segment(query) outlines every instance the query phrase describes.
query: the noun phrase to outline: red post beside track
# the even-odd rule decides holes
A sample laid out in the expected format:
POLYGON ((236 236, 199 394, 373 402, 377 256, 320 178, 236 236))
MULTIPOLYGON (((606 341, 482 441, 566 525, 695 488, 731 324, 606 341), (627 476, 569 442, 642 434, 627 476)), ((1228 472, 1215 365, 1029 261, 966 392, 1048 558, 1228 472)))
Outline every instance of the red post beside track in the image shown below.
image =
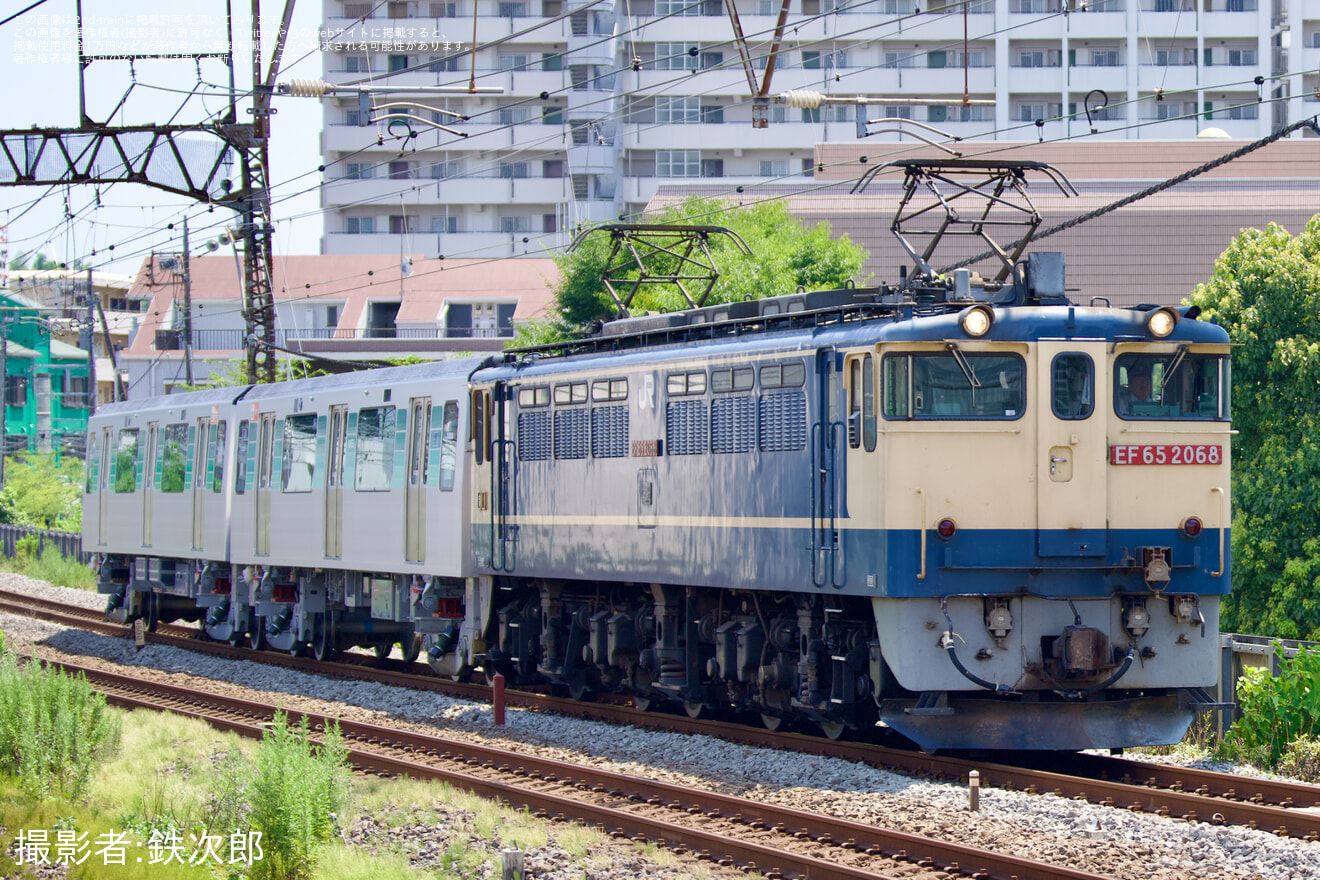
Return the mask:
POLYGON ((494 724, 502 727, 505 723, 505 679, 502 674, 496 673, 493 678, 493 702, 494 724))

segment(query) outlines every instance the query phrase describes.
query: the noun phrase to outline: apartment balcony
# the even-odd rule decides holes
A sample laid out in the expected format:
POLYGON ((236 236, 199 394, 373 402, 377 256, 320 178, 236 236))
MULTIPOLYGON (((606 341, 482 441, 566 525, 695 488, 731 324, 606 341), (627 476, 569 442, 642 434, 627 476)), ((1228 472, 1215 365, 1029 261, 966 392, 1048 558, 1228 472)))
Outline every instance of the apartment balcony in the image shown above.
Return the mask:
POLYGON ((1267 8, 1263 10, 1249 8, 1243 11, 1224 11, 1224 0, 1214 0, 1212 11, 1200 13, 1199 19, 1201 32, 1207 40, 1214 38, 1239 38, 1244 35, 1260 32, 1269 33, 1268 28, 1269 21, 1268 0, 1245 0, 1244 5, 1253 6, 1262 2, 1267 8))
POLYGON ((1051 94, 1061 92, 1067 87, 1063 68, 1059 66, 1043 67, 1015 67, 1008 68, 1008 91, 1012 94, 1051 94))
POLYGON ((1101 89, 1109 95, 1112 104, 1120 100, 1119 95, 1127 91, 1127 66, 1083 66, 1079 65, 1068 68, 1068 87, 1073 92, 1083 91, 1088 92, 1095 89, 1101 89))
POLYGON ((1157 38, 1186 38, 1189 32, 1189 18, 1196 22, 1198 13, 1191 7, 1184 11, 1150 11, 1143 8, 1140 13, 1141 32, 1142 37, 1157 38))
POLYGON ((585 223, 594 224, 618 222, 616 206, 614 200, 585 200, 576 202, 570 207, 572 224, 585 223))
MULTIPOLYGON (((629 124, 622 127, 622 145, 629 149, 692 149, 698 146, 704 153, 723 150, 811 150, 821 137, 820 125, 797 122, 771 123, 766 129, 753 129, 749 121, 715 124, 680 125, 629 124)), ((849 129, 849 138, 855 137, 855 123, 837 123, 849 129)), ((801 110, 789 110, 795 114, 801 114, 801 110)))
POLYGON ((427 253, 432 246, 435 254, 456 258, 503 258, 528 255, 543 256, 542 243, 548 248, 560 246, 560 236, 555 234, 499 232, 488 230, 447 234, 415 233, 407 236, 386 234, 362 235, 339 233, 326 233, 322 240, 322 251, 329 255, 397 255, 405 246, 413 253, 427 253), (525 237, 529 238, 529 242, 521 241, 525 237))
MULTIPOLYGON (((1013 40, 1061 40, 1069 26, 1071 16, 1045 15, 1038 13, 1023 14, 1019 13, 1008 13, 1007 32, 1012 35, 1013 40)), ((1088 14, 1086 24, 1091 22, 1088 14)))
POLYGON ((614 90, 570 89, 567 93, 567 104, 566 117, 571 120, 599 120, 611 117, 614 113, 615 95, 614 90))
POLYGON ((572 65, 591 65, 611 67, 617 65, 617 44, 612 34, 586 34, 582 35, 570 35, 567 39, 567 53, 563 61, 565 67, 572 65))
MULTIPOLYGON (((475 177, 459 177, 437 180, 416 180, 417 190, 409 193, 405 201, 407 211, 411 212, 431 206, 500 204, 557 205, 571 199, 571 190, 565 177, 547 177, 505 178, 491 175, 475 177)), ((378 208, 380 214, 399 214, 399 194, 406 181, 373 179, 333 181, 323 188, 323 208, 334 209, 350 206, 370 205, 378 208)), ((608 173, 612 173, 615 166, 611 163, 608 173)))
MULTIPOLYGON (((1320 46, 1308 45, 1300 49, 1301 61, 1299 72, 1306 71, 1314 71, 1320 68, 1320 46)), ((1320 17, 1320 0, 1318 0, 1316 16, 1320 17)), ((1290 52, 1298 52, 1298 48, 1292 48, 1290 52)))
MULTIPOLYGON (((698 71, 676 70, 653 70, 648 63, 641 72, 626 71, 620 74, 624 90, 666 95, 738 96, 745 99, 748 91, 748 81, 740 66, 736 63, 717 70, 698 71)), ((809 79, 793 76, 800 71, 776 68, 771 90, 776 93, 790 89, 808 87, 800 84, 809 81, 816 84, 810 87, 820 89, 822 82, 821 71, 809 71, 815 76, 809 79)), ((730 59, 736 62, 736 50, 729 49, 735 54, 730 59)))
MULTIPOLYGON (((969 68, 965 75, 962 67, 931 68, 916 67, 882 71, 891 74, 897 72, 899 76, 897 87, 888 90, 878 89, 869 73, 865 78, 869 95, 895 95, 902 94, 901 90, 920 92, 925 95, 962 95, 966 82, 972 92, 993 92, 995 85, 995 70, 991 67, 969 68)), ((838 86, 831 91, 838 95, 838 86)))
POLYGON ((590 143, 583 145, 573 145, 568 148, 568 160, 567 165, 573 174, 613 175, 616 171, 618 152, 613 145, 601 145, 597 143, 590 143))
MULTIPOLYGON (((1138 89, 1149 93, 1161 88, 1166 94, 1181 92, 1194 92, 1199 86, 1199 67, 1195 65, 1181 65, 1164 67, 1144 64, 1138 68, 1138 89)), ((1194 100, 1196 96, 1192 95, 1189 99, 1194 100)))

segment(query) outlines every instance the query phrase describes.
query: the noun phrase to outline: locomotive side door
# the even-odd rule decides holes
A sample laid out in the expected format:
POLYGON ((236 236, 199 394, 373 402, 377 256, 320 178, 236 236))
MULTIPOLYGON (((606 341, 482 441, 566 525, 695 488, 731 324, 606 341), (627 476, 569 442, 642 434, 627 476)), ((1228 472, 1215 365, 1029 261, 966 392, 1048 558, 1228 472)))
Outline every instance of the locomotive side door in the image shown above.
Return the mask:
POLYGON ((1047 340, 1037 343, 1036 411, 1038 427, 1037 464, 1037 550, 1040 557, 1103 557, 1107 551, 1107 475, 1106 414, 1110 398, 1105 370, 1106 344, 1099 340, 1047 340))
POLYGON ((159 453, 157 447, 158 423, 152 422, 148 426, 145 450, 142 486, 143 495, 142 547, 151 547, 153 542, 154 508, 154 490, 157 478, 156 469, 159 453))
POLYGON ((275 414, 270 412, 260 414, 259 440, 257 453, 256 507, 254 553, 258 555, 269 555, 271 539, 271 496, 275 424, 275 414))
POLYGON ((425 562, 426 534, 426 494, 428 445, 430 426, 430 397, 412 398, 409 405, 410 411, 407 429, 407 453, 408 471, 405 508, 405 561, 417 563, 425 562))
POLYGON ((843 515, 844 503, 841 492, 846 446, 846 427, 842 419, 841 388, 842 356, 831 347, 817 351, 817 405, 816 419, 812 426, 811 511, 812 518, 811 543, 813 583, 817 586, 844 586, 846 574, 842 545, 839 539, 838 518, 843 515))
POLYGON ((343 524, 343 487, 345 456, 346 422, 346 406, 330 407, 325 495, 324 530, 324 555, 328 558, 340 558, 342 554, 343 524))
POLYGON ((509 515, 516 513, 514 508, 516 469, 516 452, 512 429, 513 409, 512 391, 505 382, 496 382, 491 399, 493 430, 491 453, 492 476, 491 495, 492 518, 494 526, 493 538, 492 568, 509 572, 514 569, 516 557, 516 526, 509 523, 509 515))

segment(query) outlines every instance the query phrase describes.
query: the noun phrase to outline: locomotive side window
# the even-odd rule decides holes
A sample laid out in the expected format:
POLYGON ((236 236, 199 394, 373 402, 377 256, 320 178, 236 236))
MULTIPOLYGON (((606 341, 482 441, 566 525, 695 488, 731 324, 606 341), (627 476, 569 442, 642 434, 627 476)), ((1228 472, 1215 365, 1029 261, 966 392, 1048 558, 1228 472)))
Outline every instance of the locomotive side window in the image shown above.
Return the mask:
POLYGON ((456 444, 458 428, 458 406, 456 401, 446 401, 443 411, 440 445, 439 472, 439 487, 441 491, 450 492, 454 487, 456 444))
POLYGON ((866 451, 870 452, 875 450, 877 441, 874 374, 874 367, 872 355, 868 353, 863 359, 862 386, 862 430, 863 444, 866 451))
POLYGON ((355 482, 355 490, 360 491, 388 491, 392 484, 395 438, 395 407, 366 408, 359 410, 355 482))
POLYGON ((236 448, 235 475, 234 492, 240 495, 245 493, 248 463, 250 422, 246 420, 239 420, 236 448))
POLYGON ((585 403, 587 399, 587 386, 585 382, 556 385, 554 391, 554 401, 556 405, 567 405, 585 403))
POLYGON ((593 402, 598 402, 620 400, 626 400, 628 395, 626 379, 612 379, 610 380, 602 380, 593 382, 591 388, 591 398, 593 402))
POLYGON ((485 458, 486 434, 486 418, 485 393, 479 390, 474 390, 471 396, 471 407, 472 421, 470 431, 470 438, 474 444, 475 465, 483 465, 485 458))
POLYGON ((915 419, 934 420, 957 419, 1018 419, 1023 414, 1025 397, 1025 363, 1019 356, 984 353, 966 353, 955 349, 948 352, 940 352, 888 355, 882 360, 885 417, 889 419, 915 419))
POLYGON ((805 381, 806 369, 804 364, 798 361, 779 364, 771 364, 760 367, 760 381, 763 388, 792 387, 801 387, 805 381))
POLYGON ((1168 354, 1123 354, 1116 359, 1114 373, 1114 397, 1116 413, 1123 419, 1186 420, 1227 420, 1229 416, 1229 359, 1223 356, 1189 354, 1185 347, 1168 354))
POLYGON ((1094 367, 1091 358, 1084 354, 1062 354, 1055 357, 1051 371, 1051 406, 1056 417, 1065 420, 1082 420, 1090 417, 1094 409, 1094 367))
POLYGON ((550 405, 550 390, 547 386, 531 388, 521 388, 518 393, 519 408, 544 407, 550 405))
POLYGON ((161 470, 160 491, 168 493, 180 493, 184 491, 187 462, 186 454, 188 426, 184 422, 166 425, 160 436, 160 452, 161 470))
POLYGON ((705 372, 670 373, 667 378, 667 393, 674 396, 683 395, 704 394, 707 386, 707 378, 705 372))
POLYGON ((115 493, 133 493, 136 489, 136 469, 140 452, 138 441, 139 429, 121 429, 118 435, 115 456, 115 468, 114 489, 115 493))
POLYGON ((284 450, 282 460, 282 491, 288 493, 299 493, 310 492, 313 486, 316 440, 316 414, 301 414, 287 416, 284 422, 284 450))

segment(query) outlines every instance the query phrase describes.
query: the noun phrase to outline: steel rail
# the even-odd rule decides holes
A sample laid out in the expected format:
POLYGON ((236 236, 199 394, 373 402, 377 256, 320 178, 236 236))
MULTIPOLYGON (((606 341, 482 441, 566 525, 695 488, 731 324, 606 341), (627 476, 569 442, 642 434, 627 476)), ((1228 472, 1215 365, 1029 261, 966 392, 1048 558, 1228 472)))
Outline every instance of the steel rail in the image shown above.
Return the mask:
MULTIPOLYGON (((745 868, 829 880, 858 880, 884 878, 871 870, 677 824, 616 807, 593 803, 436 766, 424 761, 382 754, 379 749, 388 748, 527 777, 534 782, 550 782, 711 819, 731 819, 756 831, 809 839, 822 845, 978 877, 1029 880, 1098 880, 1099 874, 986 851, 964 845, 739 798, 450 739, 358 722, 337 721, 321 714, 289 712, 291 718, 303 717, 315 731, 337 722, 346 741, 370 744, 371 748, 349 746, 351 759, 360 766, 390 774, 441 780, 474 793, 556 816, 571 817, 602 828, 709 853, 745 868)), ((117 705, 160 709, 200 719, 219 728, 259 738, 277 709, 270 705, 61 662, 44 661, 83 675, 117 705), (216 719, 205 705, 255 721, 216 719)))

